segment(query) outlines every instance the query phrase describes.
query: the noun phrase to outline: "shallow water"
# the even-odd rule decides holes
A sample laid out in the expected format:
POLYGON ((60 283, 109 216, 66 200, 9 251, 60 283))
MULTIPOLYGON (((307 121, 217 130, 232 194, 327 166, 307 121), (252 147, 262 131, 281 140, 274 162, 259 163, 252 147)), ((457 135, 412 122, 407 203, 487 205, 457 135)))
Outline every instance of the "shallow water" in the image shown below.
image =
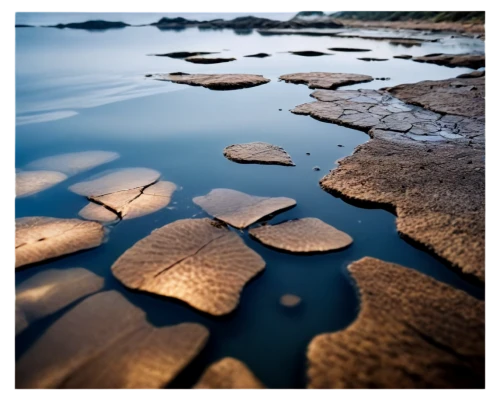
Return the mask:
MULTIPOLYGON (((367 141, 369 136, 361 132, 293 114, 287 111, 299 104, 310 101, 310 88, 276 81, 284 73, 315 71, 363 73, 391 79, 357 85, 349 88, 375 88, 430 79, 446 79, 470 70, 463 68, 454 69, 392 58, 395 54, 421 55, 435 52, 456 53, 484 50, 484 42, 471 39, 450 39, 408 48, 379 41, 327 37, 238 35, 231 31, 200 31, 196 29, 174 32, 145 27, 95 32, 34 28, 16 29, 16 169, 38 158, 72 151, 95 150, 117 151, 121 157, 117 160, 71 178, 39 194, 16 200, 16 216, 44 216, 74 218, 88 200, 67 190, 69 186, 108 169, 127 167, 145 167, 159 170, 164 178, 183 188, 175 193, 170 207, 144 217, 125 221, 109 228, 107 242, 100 247, 16 271, 16 285, 45 269, 83 267, 105 278, 105 290, 116 289, 145 311, 150 322, 158 326, 190 321, 200 322, 210 330, 210 339, 202 353, 170 387, 191 387, 208 364, 225 356, 232 356, 244 361, 268 387, 305 387, 305 353, 308 342, 317 334, 342 329, 355 319, 359 305, 356 288, 346 270, 347 264, 364 256, 372 256, 416 269, 481 298, 485 297, 483 289, 470 284, 433 257, 403 241, 396 232, 395 216, 384 210, 355 207, 321 190, 318 181, 335 165, 335 161, 350 154, 356 146, 367 141), (207 216, 192 201, 193 197, 205 194, 215 188, 229 188, 260 196, 284 196, 296 199, 297 207, 273 217, 272 224, 292 218, 317 217, 352 236, 355 242, 346 250, 322 255, 302 256, 281 253, 265 247, 242 233, 245 242, 266 260, 266 269, 243 289, 240 306, 230 315, 219 319, 205 315, 178 301, 126 290, 111 274, 110 267, 123 252, 153 230, 177 219, 207 216), (270 84, 248 89, 222 92, 145 79, 143 74, 176 71, 195 73, 258 73, 271 79, 270 84), (292 167, 237 164, 223 158, 222 151, 228 144, 263 141, 283 146, 298 166, 292 167), (165 57, 153 57, 146 54, 189 51, 221 51, 224 56, 234 56, 238 61, 213 65, 197 65, 165 57), (357 47, 374 49, 369 53, 337 53, 331 56, 303 57, 281 52, 293 50, 315 50, 328 52, 328 47, 357 47), (302 297, 302 304, 289 310, 279 304, 279 298, 288 292, 302 297), (261 59, 241 57, 258 52, 271 52, 272 57, 261 59), (365 62, 356 59, 365 56, 391 59, 385 62, 365 62), (322 171, 312 171, 318 165, 322 171)), ((16 356, 20 357, 51 323, 67 310, 63 310, 32 325, 16 339, 16 356)))

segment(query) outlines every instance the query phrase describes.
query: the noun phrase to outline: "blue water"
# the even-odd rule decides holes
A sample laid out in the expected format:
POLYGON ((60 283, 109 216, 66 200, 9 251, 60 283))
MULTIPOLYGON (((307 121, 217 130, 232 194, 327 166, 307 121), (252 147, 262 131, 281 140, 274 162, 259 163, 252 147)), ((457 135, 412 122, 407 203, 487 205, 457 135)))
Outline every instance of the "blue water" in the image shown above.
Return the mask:
MULTIPOLYGON (((292 50, 322 50, 336 46, 372 48, 371 56, 381 58, 403 53, 416 55, 438 52, 456 53, 484 49, 484 42, 470 39, 446 39, 441 43, 430 43, 408 49, 378 41, 321 37, 237 35, 232 31, 200 32, 196 28, 174 33, 146 27, 96 32, 35 28, 16 30, 16 169, 38 158, 72 151, 105 150, 118 152, 121 157, 111 163, 73 177, 39 194, 16 200, 16 216, 43 216, 73 218, 88 201, 66 189, 71 185, 107 169, 125 167, 145 167, 159 170, 164 178, 183 188, 175 193, 170 207, 144 217, 125 221, 109 228, 107 242, 97 248, 16 271, 16 285, 46 269, 83 267, 106 279, 104 290, 117 290, 146 312, 149 321, 158 326, 190 321, 202 323, 210 330, 210 339, 202 354, 169 386, 190 388, 208 364, 226 356, 236 357, 246 363, 267 387, 292 388, 305 386, 306 346, 315 335, 344 328, 355 319, 359 305, 355 286, 346 269, 348 264, 366 255, 413 268, 481 298, 485 297, 483 289, 471 284, 432 256, 406 243, 397 234, 394 215, 384 210, 355 207, 321 190, 318 181, 335 165, 335 161, 352 153, 354 148, 368 140, 368 136, 361 132, 292 114, 287 110, 310 100, 308 87, 277 82, 280 74, 306 71, 355 72, 391 79, 358 85, 352 88, 375 88, 428 79, 445 79, 470 70, 463 68, 453 69, 403 60, 369 63, 357 60, 358 53, 342 53, 321 57, 301 57, 280 52, 292 50), (245 242, 265 259, 267 268, 244 288, 239 306, 231 315, 218 318, 201 313, 178 301, 126 290, 111 274, 110 267, 123 252, 155 229, 178 219, 208 216, 191 201, 193 197, 205 194, 215 188, 229 188, 260 196, 286 196, 297 200, 296 207, 273 218, 272 223, 303 217, 317 217, 352 236, 355 243, 344 251, 320 255, 302 256, 281 253, 265 247, 241 233, 245 242), (268 84, 248 89, 222 92, 145 79, 143 74, 174 71, 209 73, 245 72, 261 74, 273 80, 268 84), (228 144, 263 141, 283 146, 298 166, 290 167, 237 164, 224 158, 222 151, 228 144), (153 57, 146 54, 185 50, 218 51, 237 58, 236 62, 214 65, 197 65, 164 57, 153 57), (290 310, 279 305, 279 298, 288 292, 302 297, 301 305, 290 310), (256 52, 270 52, 272 57, 261 59, 241 58, 256 52)), ((31 345, 68 308, 33 324, 16 339, 16 357, 20 357, 31 345)))

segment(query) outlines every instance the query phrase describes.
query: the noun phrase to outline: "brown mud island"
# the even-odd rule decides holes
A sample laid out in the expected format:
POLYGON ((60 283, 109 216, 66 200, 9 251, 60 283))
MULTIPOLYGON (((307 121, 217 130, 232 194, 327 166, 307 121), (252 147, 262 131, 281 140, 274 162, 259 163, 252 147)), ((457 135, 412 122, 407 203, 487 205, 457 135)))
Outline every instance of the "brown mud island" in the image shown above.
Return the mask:
POLYGON ((484 230, 485 202, 484 160, 485 148, 484 121, 484 77, 422 82, 390 88, 385 91, 366 90, 348 91, 317 91, 311 94, 317 101, 297 106, 292 112, 368 132, 372 140, 358 147, 353 155, 339 161, 339 166, 321 180, 321 186, 326 190, 351 200, 375 203, 393 210, 398 215, 397 228, 401 234, 426 248, 470 276, 484 282, 484 230))

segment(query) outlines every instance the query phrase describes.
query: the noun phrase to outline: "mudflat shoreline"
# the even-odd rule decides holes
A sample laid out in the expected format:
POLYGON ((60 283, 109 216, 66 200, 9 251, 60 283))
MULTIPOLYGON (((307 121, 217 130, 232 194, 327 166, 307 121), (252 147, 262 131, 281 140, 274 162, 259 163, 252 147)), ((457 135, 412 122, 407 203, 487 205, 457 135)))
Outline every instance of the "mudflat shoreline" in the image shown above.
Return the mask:
POLYGON ((364 21, 344 19, 337 19, 336 21, 345 27, 358 28, 372 28, 405 29, 426 31, 428 30, 436 32, 439 31, 447 31, 460 33, 485 35, 485 28, 484 24, 452 22, 411 21, 364 21))

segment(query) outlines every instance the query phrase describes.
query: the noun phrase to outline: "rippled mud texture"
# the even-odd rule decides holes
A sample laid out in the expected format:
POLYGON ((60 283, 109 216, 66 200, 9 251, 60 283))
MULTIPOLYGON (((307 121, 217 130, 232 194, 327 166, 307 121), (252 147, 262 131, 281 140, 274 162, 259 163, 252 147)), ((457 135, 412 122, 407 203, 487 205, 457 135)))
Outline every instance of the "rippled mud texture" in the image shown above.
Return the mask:
POLYGON ((234 358, 226 357, 210 365, 203 374, 199 381, 194 387, 196 389, 261 389, 265 388, 263 384, 255 376, 244 363, 234 358))
MULTIPOLYGON (((323 189, 351 200, 374 203, 388 207, 397 213, 397 230, 405 237, 423 246, 473 278, 484 281, 485 207, 484 116, 479 115, 484 108, 484 97, 470 95, 468 79, 458 79, 459 87, 447 81, 427 82, 394 87, 388 91, 403 98, 405 93, 418 94, 412 97, 412 102, 424 104, 431 98, 430 107, 439 111, 465 109, 464 114, 472 117, 450 114, 441 114, 403 103, 385 92, 369 90, 347 91, 316 91, 311 95, 319 101, 298 106, 292 112, 311 116, 320 120, 347 126, 368 132, 373 140, 358 147, 352 155, 338 162, 339 166, 322 179, 320 183, 323 189), (455 98, 455 103, 448 104, 448 98, 455 98), (429 89, 435 85, 435 93, 429 89), (464 89, 464 96, 458 95, 464 89)), ((473 93, 481 93, 481 82, 485 78, 474 78, 476 89, 473 93)))
POLYGON ((261 142, 253 142, 251 143, 239 144, 231 145, 225 148, 223 153, 225 157, 232 161, 240 163, 271 164, 274 165, 295 166, 289 154, 281 147, 267 143, 261 142))
MULTIPOLYGON (((477 71, 460 77, 441 81, 424 81, 413 84, 404 84, 386 89, 390 94, 405 102, 417 105, 442 114, 451 114, 468 117, 484 118, 485 114, 485 82, 484 71, 477 71)), ((478 128, 478 135, 485 134, 478 128)))
POLYGON ((102 278, 83 268, 72 268, 68 270, 57 270, 55 269, 42 271, 24 282, 16 288, 16 335, 25 329, 31 323, 37 320, 54 313, 59 310, 83 297, 98 291, 103 287, 104 281, 102 278))
POLYGON ((320 184, 326 190, 356 200, 366 201, 389 206, 395 210, 397 215, 397 229, 404 236, 424 246, 460 269, 465 273, 484 281, 485 275, 484 263, 485 229, 485 168, 483 151, 464 146, 432 144, 398 143, 388 139, 373 140, 358 148, 355 153, 339 162, 339 167, 321 180, 320 184))
POLYGON ((229 313, 237 307, 242 289, 247 282, 265 268, 265 262, 260 256, 244 244, 243 240, 236 234, 220 224, 206 218, 178 220, 154 231, 125 252, 112 266, 112 271, 115 277, 128 287, 182 300, 198 310, 217 316, 229 313))
POLYGON ((230 189, 214 189, 205 196, 194 197, 193 202, 199 206, 206 212, 216 218, 236 228, 242 229, 247 227, 261 219, 267 216, 292 207, 296 205, 296 200, 284 197, 262 197, 249 195, 245 193, 230 189))
POLYGON ((361 83, 369 82, 373 80, 373 77, 366 75, 359 74, 339 73, 311 72, 307 73, 296 73, 283 75, 279 77, 279 79, 288 83, 301 84, 305 84, 312 89, 335 89, 339 87, 361 83))
POLYGON ((324 252, 343 249, 351 244, 353 240, 349 235, 316 218, 303 218, 300 219, 288 221, 275 225, 267 225, 255 228, 249 230, 249 234, 261 242, 271 247, 290 252, 299 253, 324 252))
POLYGON ((16 197, 20 198, 29 196, 45 190, 67 179, 65 174, 55 171, 28 171, 24 172, 20 172, 16 173, 16 197))
POLYGON ((361 310, 356 320, 343 331, 318 335, 310 343, 307 351, 309 388, 484 388, 485 380, 484 303, 460 291, 413 270, 372 258, 366 257, 348 266, 349 271, 359 288, 361 299, 361 310))
POLYGON ((102 225, 96 222, 84 221, 77 219, 64 219, 44 217, 25 217, 16 219, 15 255, 16 259, 16 268, 79 251, 99 246, 104 241, 104 229, 102 225))
POLYGON ((168 81, 180 84, 185 84, 193 86, 201 86, 213 90, 232 90, 248 88, 268 83, 271 81, 261 75, 243 74, 198 74, 177 73, 173 74, 156 74, 151 78, 162 81, 168 81))
POLYGON ((47 330, 20 359, 16 365, 16 388, 161 388, 168 384, 203 348, 208 338, 208 330, 201 325, 192 323, 183 323, 179 325, 157 328, 147 322, 145 313, 131 304, 119 292, 109 291, 96 294, 78 304, 47 329, 47 330))

